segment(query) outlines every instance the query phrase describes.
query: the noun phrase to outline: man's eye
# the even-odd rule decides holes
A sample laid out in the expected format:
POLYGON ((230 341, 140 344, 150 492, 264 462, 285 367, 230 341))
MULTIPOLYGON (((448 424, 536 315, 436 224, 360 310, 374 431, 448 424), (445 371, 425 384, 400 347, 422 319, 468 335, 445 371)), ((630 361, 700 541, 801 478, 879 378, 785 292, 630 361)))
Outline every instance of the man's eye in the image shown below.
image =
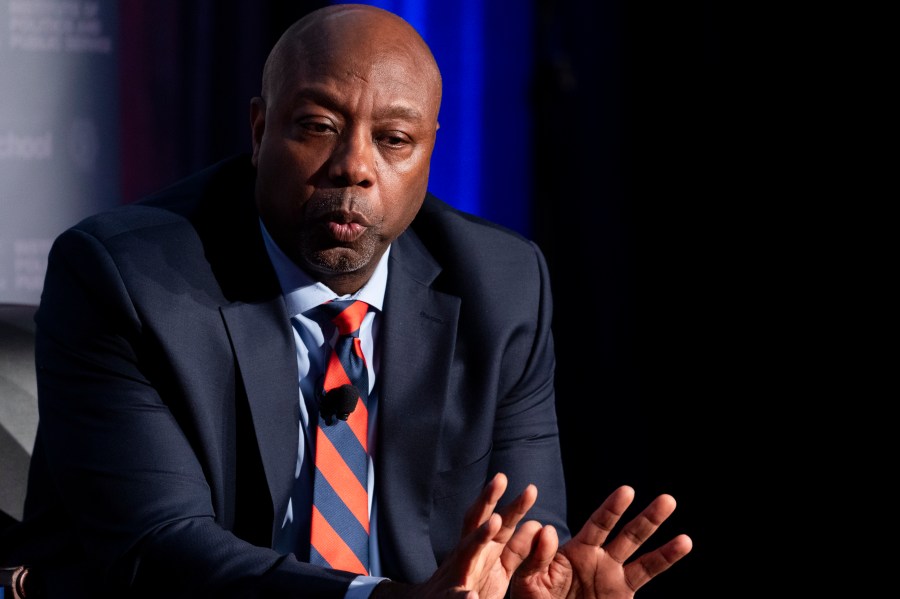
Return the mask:
POLYGON ((410 142, 407 137, 400 135, 390 134, 387 134, 380 136, 379 141, 380 143, 388 146, 397 147, 406 145, 410 142))
POLYGON ((299 125, 305 130, 312 133, 326 133, 332 130, 332 128, 329 124, 318 122, 303 122, 299 125))

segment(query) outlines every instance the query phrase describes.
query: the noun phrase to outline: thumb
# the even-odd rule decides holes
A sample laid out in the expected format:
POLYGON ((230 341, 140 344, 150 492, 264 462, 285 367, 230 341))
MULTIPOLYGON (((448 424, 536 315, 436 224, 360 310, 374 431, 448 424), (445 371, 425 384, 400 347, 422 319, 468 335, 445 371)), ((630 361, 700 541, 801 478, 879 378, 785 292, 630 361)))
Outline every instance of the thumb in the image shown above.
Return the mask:
POLYGON ((510 543, 510 548, 519 552, 522 557, 520 566, 516 570, 514 576, 520 578, 546 573, 554 559, 559 546, 558 533, 552 525, 542 527, 533 534, 529 547, 523 547, 519 545, 524 539, 513 539, 510 543))

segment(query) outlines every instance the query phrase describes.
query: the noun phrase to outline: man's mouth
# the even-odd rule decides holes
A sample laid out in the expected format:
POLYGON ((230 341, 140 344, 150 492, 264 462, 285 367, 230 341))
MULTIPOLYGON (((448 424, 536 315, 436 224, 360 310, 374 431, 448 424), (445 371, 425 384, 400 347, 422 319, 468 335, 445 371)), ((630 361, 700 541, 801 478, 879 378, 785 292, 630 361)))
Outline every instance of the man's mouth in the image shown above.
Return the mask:
POLYGON ((326 224, 332 236, 339 241, 349 243, 354 241, 360 237, 366 230, 365 226, 356 222, 339 222, 331 221, 326 224))

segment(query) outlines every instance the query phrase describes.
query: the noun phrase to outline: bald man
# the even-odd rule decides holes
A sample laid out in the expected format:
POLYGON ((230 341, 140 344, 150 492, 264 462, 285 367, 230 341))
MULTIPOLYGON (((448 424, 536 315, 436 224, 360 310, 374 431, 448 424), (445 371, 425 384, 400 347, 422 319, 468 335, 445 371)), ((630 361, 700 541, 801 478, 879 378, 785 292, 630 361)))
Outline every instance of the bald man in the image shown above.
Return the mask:
POLYGON ((28 564, 47 597, 363 597, 472 598, 627 597, 691 550, 684 534, 624 565, 675 507, 667 494, 654 500, 612 540, 605 538, 634 497, 630 487, 616 490, 574 538, 569 534, 555 408, 550 286, 544 256, 533 242, 452 207, 427 192, 442 92, 440 72, 425 42, 405 21, 387 11, 364 5, 335 5, 313 12, 288 29, 272 50, 264 68, 261 95, 250 102, 251 154, 226 160, 133 205, 85 219, 58 237, 51 251, 42 301, 36 317, 40 421, 20 539, 4 560, 28 564), (333 324, 314 315, 317 305, 337 300, 365 301, 357 342, 367 375, 366 422, 367 561, 358 572, 339 569, 310 544, 317 432, 323 422, 321 383, 337 332, 333 324))

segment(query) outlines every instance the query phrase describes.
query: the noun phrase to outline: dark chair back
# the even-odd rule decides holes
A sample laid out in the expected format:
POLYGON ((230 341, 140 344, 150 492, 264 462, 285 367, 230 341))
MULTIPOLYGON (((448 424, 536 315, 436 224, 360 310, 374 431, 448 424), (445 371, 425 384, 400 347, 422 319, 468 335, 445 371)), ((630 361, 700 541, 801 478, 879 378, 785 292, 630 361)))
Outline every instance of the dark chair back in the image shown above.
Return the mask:
POLYGON ((0 304, 0 482, 0 511, 19 521, 22 517, 29 460, 32 452, 38 419, 34 354, 34 316, 36 305, 0 304))
MULTIPOLYGON (((34 348, 34 314, 37 306, 0 303, 0 540, 22 519, 29 464, 33 448, 38 419, 34 348)), ((0 596, 17 599, 26 597, 28 571, 22 567, 0 568, 0 596)))

